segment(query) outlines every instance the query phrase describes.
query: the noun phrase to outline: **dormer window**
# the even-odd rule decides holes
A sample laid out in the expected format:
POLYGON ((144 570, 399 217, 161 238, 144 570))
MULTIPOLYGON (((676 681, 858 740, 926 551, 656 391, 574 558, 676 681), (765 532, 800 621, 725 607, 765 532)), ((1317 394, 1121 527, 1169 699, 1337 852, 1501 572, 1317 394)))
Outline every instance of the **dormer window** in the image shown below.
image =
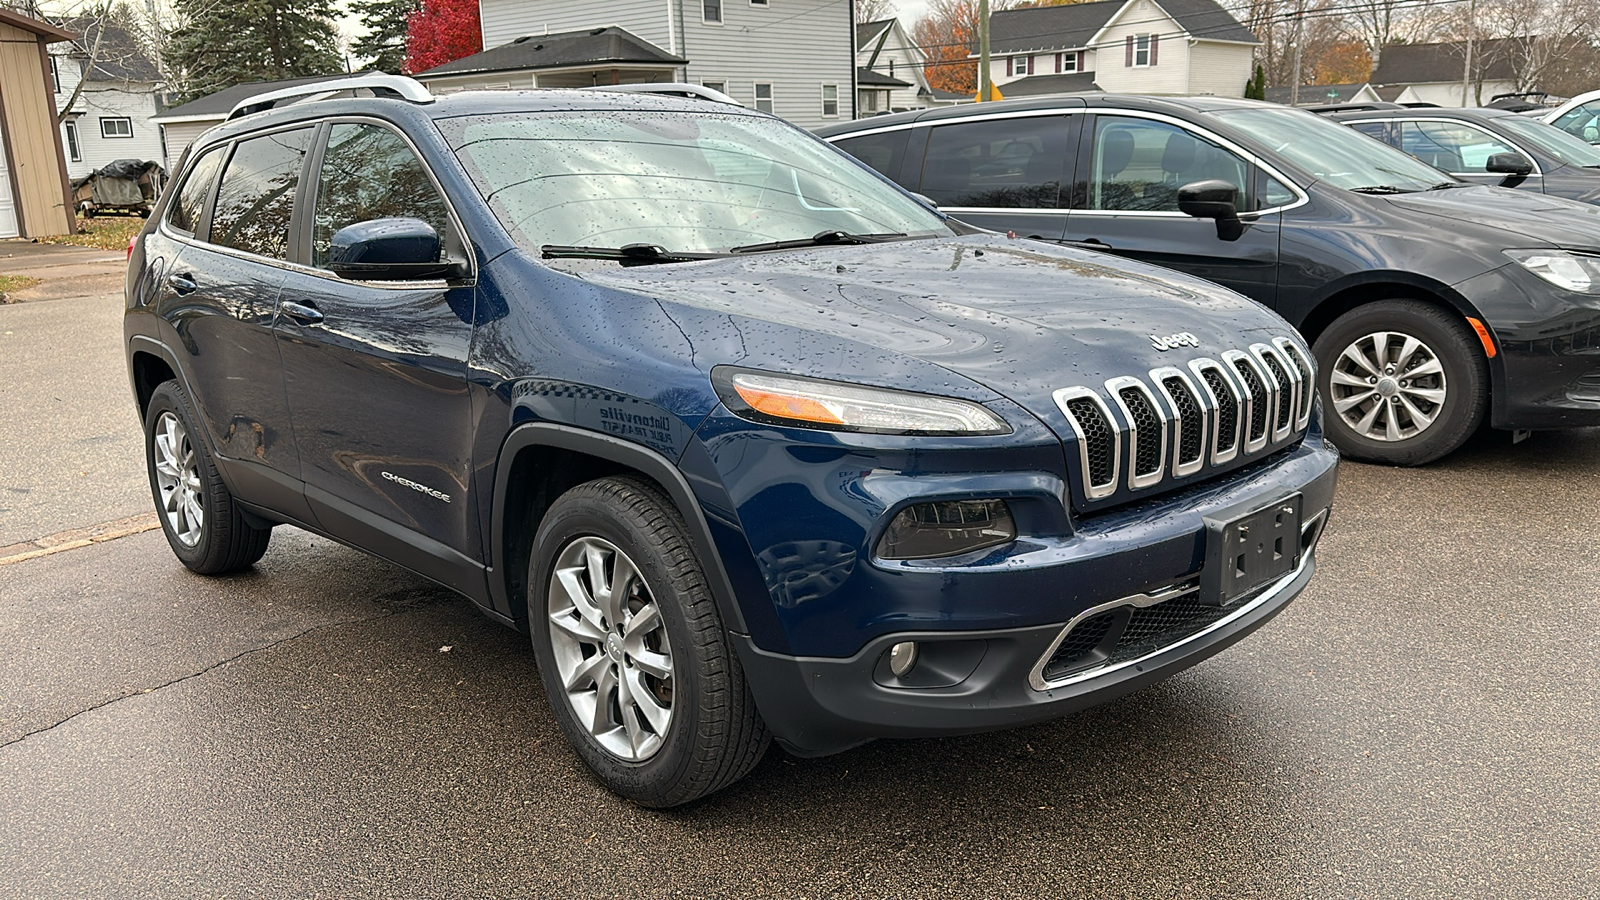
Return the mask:
POLYGON ((1031 57, 1027 56, 1018 56, 1016 57, 1008 57, 1008 75, 1017 77, 1026 76, 1032 74, 1031 68, 1031 57))

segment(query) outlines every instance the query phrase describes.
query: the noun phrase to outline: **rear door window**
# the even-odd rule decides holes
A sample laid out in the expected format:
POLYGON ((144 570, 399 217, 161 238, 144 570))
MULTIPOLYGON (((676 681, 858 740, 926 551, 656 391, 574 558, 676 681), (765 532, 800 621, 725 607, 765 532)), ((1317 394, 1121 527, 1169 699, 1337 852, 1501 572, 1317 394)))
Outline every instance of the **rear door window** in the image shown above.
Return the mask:
POLYGON ((348 225, 380 218, 402 217, 418 219, 432 226, 441 239, 441 256, 451 237, 447 208, 422 163, 406 141, 387 127, 363 123, 338 123, 331 127, 318 181, 312 233, 312 265, 327 268, 332 235, 348 225))
POLYGON ((239 142, 223 173, 211 222, 210 239, 212 243, 275 259, 289 260, 290 234, 295 196, 305 157, 310 147, 313 129, 309 127, 276 133, 239 142))
POLYGON ((199 232, 205 203, 210 193, 225 154, 225 147, 219 147, 207 151, 191 166, 168 211, 167 222, 170 226, 184 233, 193 235, 199 232))
POLYGON ((839 140, 835 145, 890 179, 898 182, 903 170, 910 129, 904 128, 897 130, 839 140))
POLYGON ((1047 116, 967 122, 935 126, 930 131, 919 191, 941 206, 956 207, 1059 209, 1060 191, 1071 128, 1068 116, 1047 116))

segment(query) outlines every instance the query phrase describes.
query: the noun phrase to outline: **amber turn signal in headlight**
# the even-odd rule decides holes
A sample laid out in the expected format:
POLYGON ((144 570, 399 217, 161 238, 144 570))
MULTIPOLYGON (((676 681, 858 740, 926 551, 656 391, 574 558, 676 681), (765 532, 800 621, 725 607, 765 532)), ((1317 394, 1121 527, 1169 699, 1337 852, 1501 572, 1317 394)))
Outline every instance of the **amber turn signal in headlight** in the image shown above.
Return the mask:
POLYGON ((734 370, 718 370, 713 379, 722 400, 736 414, 752 420, 831 430, 892 434, 960 435, 988 435, 1009 433, 1010 429, 1003 419, 980 404, 962 400, 792 376, 734 370))

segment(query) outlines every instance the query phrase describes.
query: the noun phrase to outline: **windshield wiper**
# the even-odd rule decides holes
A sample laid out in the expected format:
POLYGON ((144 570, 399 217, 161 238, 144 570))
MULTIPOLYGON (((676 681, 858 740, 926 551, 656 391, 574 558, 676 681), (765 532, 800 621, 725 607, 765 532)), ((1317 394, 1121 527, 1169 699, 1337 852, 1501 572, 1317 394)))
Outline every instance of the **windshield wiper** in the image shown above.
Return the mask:
POLYGON ((543 259, 575 258, 609 260, 618 261, 625 265, 639 265, 725 258, 728 254, 722 253, 674 252, 660 246, 642 243, 635 243, 617 247, 544 245, 540 248, 543 259))
POLYGON ((729 252, 734 253, 745 253, 841 244, 861 244, 881 242, 906 237, 904 233, 857 234, 836 230, 825 230, 806 238, 767 242, 732 247, 729 252))
POLYGON ((1443 182, 1437 183, 1426 189, 1429 191, 1434 191, 1472 186, 1472 183, 1460 182, 1443 182))
POLYGON ((1374 185, 1359 187, 1349 189, 1353 192, 1367 194, 1398 194, 1410 192, 1408 190, 1398 187, 1390 185, 1374 185))

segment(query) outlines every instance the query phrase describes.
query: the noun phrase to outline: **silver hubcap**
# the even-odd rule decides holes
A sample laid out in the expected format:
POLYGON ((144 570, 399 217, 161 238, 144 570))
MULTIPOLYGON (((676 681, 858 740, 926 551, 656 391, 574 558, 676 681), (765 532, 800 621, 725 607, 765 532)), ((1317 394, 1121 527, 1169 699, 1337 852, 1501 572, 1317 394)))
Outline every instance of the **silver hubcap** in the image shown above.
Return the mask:
POLYGON ((631 559, 616 546, 598 537, 584 537, 571 542, 560 552, 548 589, 547 606, 554 659, 570 710, 604 749, 623 760, 640 761, 658 752, 673 716, 673 661, 665 625, 655 601, 631 559))
POLYGON ((156 423, 153 447, 155 473, 161 508, 171 533, 185 546, 193 547, 201 540, 204 523, 204 513, 197 459, 183 423, 173 412, 162 412, 156 423))
POLYGON ((1442 410, 1447 394, 1447 383, 1442 365, 1430 347, 1414 337, 1402 333, 1376 332, 1357 339, 1343 350, 1330 371, 1330 400, 1336 414, 1357 434, 1371 440, 1391 442, 1413 439, 1432 425, 1442 410))

